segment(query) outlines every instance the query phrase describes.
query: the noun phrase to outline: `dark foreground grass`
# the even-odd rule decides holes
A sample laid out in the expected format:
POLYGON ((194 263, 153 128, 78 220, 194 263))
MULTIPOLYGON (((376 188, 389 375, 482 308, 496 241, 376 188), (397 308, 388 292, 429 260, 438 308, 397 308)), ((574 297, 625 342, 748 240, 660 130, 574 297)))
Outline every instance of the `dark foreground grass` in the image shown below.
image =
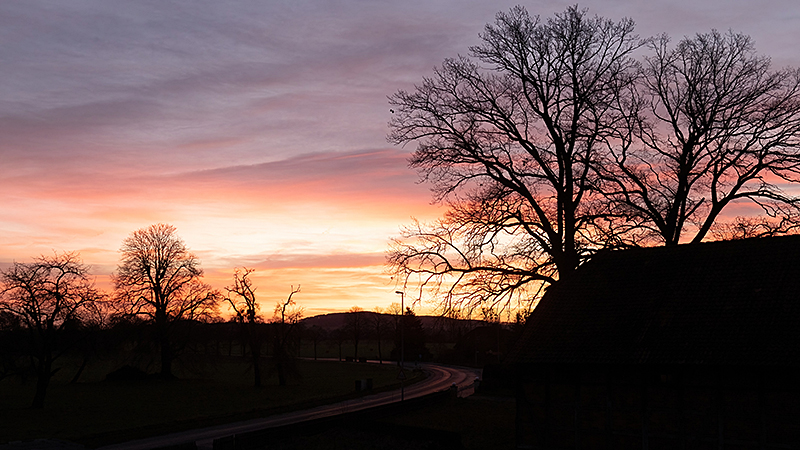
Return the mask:
POLYGON ((460 436, 463 447, 470 450, 509 449, 515 448, 515 416, 516 406, 514 398, 510 396, 496 396, 475 395, 465 398, 455 398, 417 410, 407 412, 382 420, 386 423, 403 426, 452 432, 460 436))
POLYGON ((0 380, 0 443, 41 438, 56 438, 97 446, 176 431, 253 418, 318 405, 355 395, 355 379, 373 378, 375 390, 386 389, 396 385, 397 368, 391 365, 362 364, 331 361, 298 361, 298 369, 303 378, 295 378, 286 386, 278 386, 275 376, 266 378, 261 389, 252 388, 252 374, 240 358, 220 358, 199 372, 183 373, 179 379, 167 380, 155 378, 139 381, 95 381, 71 384, 57 380, 48 391, 45 410, 33 410, 28 407, 33 395, 33 379, 25 383, 10 379, 0 380))
POLYGON ((384 411, 375 411, 374 416, 357 414, 353 416, 301 426, 288 426, 268 436, 261 436, 262 442, 269 442, 269 449, 284 450, 430 450, 453 449, 478 450, 499 450, 515 448, 515 402, 513 397, 477 395, 466 398, 450 398, 446 397, 412 405, 413 401, 391 413, 384 411))

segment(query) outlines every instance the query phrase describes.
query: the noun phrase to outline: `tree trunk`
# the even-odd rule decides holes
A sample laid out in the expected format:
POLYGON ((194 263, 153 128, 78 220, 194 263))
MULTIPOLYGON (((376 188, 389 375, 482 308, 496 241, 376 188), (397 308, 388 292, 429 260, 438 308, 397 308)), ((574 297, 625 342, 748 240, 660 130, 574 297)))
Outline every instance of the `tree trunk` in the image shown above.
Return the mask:
POLYGON ((276 365, 276 369, 278 377, 279 385, 280 386, 286 386, 287 383, 285 367, 283 361, 278 361, 276 365))
POLYGON ((259 388, 262 384, 261 373, 261 369, 260 362, 261 364, 260 346, 251 343, 251 348, 252 360, 254 375, 254 387, 259 388))
POLYGON ((49 357, 45 357, 39 361, 40 363, 37 368, 37 378, 35 395, 31 407, 34 409, 43 409, 46 393, 52 374, 52 363, 49 357))
POLYGON ((158 342, 160 349, 160 361, 161 359, 160 375, 164 378, 172 378, 172 360, 173 356, 169 338, 169 325, 168 316, 166 310, 159 308, 157 308, 155 316, 155 323, 158 342))
POLYGON ((77 372, 74 376, 69 383, 69 384, 73 384, 77 383, 88 362, 88 357, 84 357, 84 358, 80 367, 77 372))
POLYGON ((261 387, 262 383, 261 378, 261 371, 259 357, 254 356, 253 360, 254 380, 254 387, 258 388, 261 387))
POLYGON ((166 331, 160 331, 159 334, 160 356, 161 362, 160 373, 163 378, 172 378, 172 362, 173 358, 171 346, 166 331))

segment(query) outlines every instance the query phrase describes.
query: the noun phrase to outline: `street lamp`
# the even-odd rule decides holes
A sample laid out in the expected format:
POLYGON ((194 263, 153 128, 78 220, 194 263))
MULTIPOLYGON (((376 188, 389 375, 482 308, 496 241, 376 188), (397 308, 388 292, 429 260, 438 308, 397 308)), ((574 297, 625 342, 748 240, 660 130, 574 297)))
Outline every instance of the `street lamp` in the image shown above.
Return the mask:
POLYGON ((405 400, 404 399, 404 379, 405 377, 403 372, 404 368, 404 304, 404 291, 396 291, 395 293, 401 295, 401 315, 400 320, 401 342, 401 357, 400 361, 401 373, 403 376, 401 379, 401 401, 405 400))

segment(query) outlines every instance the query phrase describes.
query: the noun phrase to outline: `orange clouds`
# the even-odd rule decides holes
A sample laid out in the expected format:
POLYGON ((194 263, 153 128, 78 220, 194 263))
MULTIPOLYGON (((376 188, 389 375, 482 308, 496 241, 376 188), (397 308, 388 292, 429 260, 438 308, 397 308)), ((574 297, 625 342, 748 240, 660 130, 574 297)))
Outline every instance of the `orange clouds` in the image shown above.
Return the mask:
MULTIPOLYGON (((385 305, 396 300, 393 282, 383 272, 382 258, 388 242, 411 217, 430 220, 442 214, 405 161, 412 149, 386 148, 387 96, 399 89, 410 89, 444 59, 465 52, 496 12, 516 5, 515 1, 461 3, 448 0, 412 2, 315 1, 275 2, 206 2, 202 6, 183 0, 144 5, 116 0, 54 1, 1 1, 3 81, 0 92, 0 265, 62 250, 79 251, 103 284, 116 265, 120 243, 133 230, 159 222, 174 224, 189 247, 201 257, 209 283, 223 288, 235 266, 257 267, 263 301, 271 303, 283 297, 292 283, 304 286, 297 299, 309 312, 385 305)), ((753 35, 762 51, 791 62, 800 27, 792 25, 789 0, 767 7, 753 2, 732 7, 720 1, 633 5, 591 0, 587 6, 604 17, 633 16, 644 36, 666 31, 676 36, 712 28, 736 28, 753 35)), ((544 16, 566 7, 558 2, 544 1, 539 10, 544 16)))
POLYGON ((158 222, 172 223, 193 252, 201 258, 208 282, 219 289, 229 283, 233 267, 249 266, 258 269, 256 281, 263 283, 260 291, 272 304, 292 285, 303 285, 303 303, 310 311, 327 312, 357 305, 367 308, 391 304, 394 285, 384 272, 383 261, 387 242, 412 215, 430 219, 438 215, 438 208, 429 205, 426 187, 415 184, 416 175, 405 167, 406 154, 395 149, 363 152, 314 154, 269 163, 181 173, 129 176, 100 173, 38 179, 0 192, 0 200, 13 211, 0 219, 5 238, 1 247, 4 262, 25 259, 54 250, 79 250, 87 263, 92 264, 102 286, 109 286, 107 277, 115 268, 120 242, 133 230, 158 222))

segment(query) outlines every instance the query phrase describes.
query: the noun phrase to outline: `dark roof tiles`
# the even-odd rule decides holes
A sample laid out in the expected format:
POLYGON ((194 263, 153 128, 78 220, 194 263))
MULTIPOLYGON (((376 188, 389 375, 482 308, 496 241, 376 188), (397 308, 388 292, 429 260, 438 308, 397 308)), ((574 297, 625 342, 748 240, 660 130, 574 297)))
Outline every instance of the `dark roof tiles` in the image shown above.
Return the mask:
POLYGON ((800 366, 800 236, 781 237, 605 252, 598 255, 579 269, 571 278, 552 285, 531 316, 520 344, 509 356, 510 362, 665 364, 727 364, 800 366))

